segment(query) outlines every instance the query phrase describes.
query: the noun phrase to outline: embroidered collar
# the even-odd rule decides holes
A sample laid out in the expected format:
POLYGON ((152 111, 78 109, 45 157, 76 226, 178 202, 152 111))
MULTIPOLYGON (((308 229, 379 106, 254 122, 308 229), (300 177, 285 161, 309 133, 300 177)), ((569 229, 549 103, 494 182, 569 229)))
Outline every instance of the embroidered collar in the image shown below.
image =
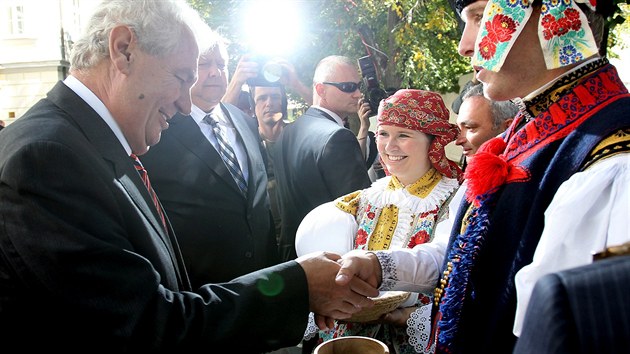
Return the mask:
POLYGON ((542 112, 546 111, 550 106, 558 101, 562 97, 572 90, 590 75, 608 64, 608 58, 599 58, 590 61, 571 70, 549 84, 544 86, 540 89, 522 99, 516 98, 512 100, 518 107, 527 122, 536 117, 542 112))
POLYGON ((388 190, 405 189, 412 195, 422 198, 426 198, 429 194, 439 182, 442 178, 442 175, 433 167, 428 171, 419 179, 415 182, 407 186, 405 186, 400 182, 396 176, 392 176, 389 183, 387 187, 388 190))

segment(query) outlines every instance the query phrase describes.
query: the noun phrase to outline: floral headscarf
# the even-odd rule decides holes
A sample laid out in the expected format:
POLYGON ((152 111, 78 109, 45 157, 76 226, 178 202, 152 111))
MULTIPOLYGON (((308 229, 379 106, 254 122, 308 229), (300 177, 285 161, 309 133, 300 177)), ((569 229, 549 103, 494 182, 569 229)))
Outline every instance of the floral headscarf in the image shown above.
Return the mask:
MULTIPOLYGON (((585 15, 575 2, 584 3, 591 9, 595 10, 596 0, 542 0, 541 12, 538 25, 539 37, 547 68, 552 69, 574 64, 599 52, 585 15)), ((534 0, 490 0, 486 6, 482 20, 482 25, 475 44, 475 52, 472 63, 492 71, 499 71, 505 60, 512 46, 524 28, 533 11, 532 4, 534 0)))
POLYGON ((381 102, 377 119, 379 125, 392 125, 422 132, 434 136, 429 149, 429 159, 433 167, 446 177, 455 178, 461 181, 461 170, 457 164, 446 157, 445 146, 456 139, 459 133, 457 126, 449 122, 449 112, 439 94, 433 92, 413 89, 402 89, 381 102))

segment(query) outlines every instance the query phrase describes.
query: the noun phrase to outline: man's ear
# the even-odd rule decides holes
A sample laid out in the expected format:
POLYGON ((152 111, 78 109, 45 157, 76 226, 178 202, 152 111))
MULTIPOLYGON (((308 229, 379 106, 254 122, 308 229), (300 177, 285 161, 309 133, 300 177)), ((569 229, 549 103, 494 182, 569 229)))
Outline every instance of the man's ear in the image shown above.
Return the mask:
POLYGON ((110 33, 109 44, 110 58, 114 66, 122 73, 127 74, 132 60, 131 51, 135 43, 135 36, 132 30, 127 26, 120 25, 113 28, 110 33))
POLYGON ((323 97, 325 89, 324 84, 320 83, 316 83, 314 87, 315 91, 319 97, 323 97))

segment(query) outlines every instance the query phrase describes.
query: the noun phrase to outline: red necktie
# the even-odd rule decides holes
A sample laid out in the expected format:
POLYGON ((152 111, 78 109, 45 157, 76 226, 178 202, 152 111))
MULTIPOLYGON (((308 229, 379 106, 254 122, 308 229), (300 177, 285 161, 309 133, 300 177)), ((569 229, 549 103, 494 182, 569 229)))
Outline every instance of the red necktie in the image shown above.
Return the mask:
POLYGON ((147 171, 145 169, 136 155, 132 153, 130 156, 134 161, 134 165, 146 187, 147 188, 155 206, 157 210, 163 225, 165 231, 167 231, 166 220, 162 209, 156 194, 151 185, 147 171))

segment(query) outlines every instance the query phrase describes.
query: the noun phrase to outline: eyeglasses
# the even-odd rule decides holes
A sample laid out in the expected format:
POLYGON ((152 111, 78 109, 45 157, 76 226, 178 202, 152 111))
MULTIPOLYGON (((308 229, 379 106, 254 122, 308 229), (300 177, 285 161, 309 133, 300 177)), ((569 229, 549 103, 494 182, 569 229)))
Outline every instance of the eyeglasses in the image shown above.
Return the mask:
POLYGON ((352 93, 356 91, 357 89, 361 89, 362 87, 363 82, 357 82, 359 83, 351 82, 322 82, 322 84, 330 85, 334 86, 340 90, 340 91, 348 93, 352 93))

